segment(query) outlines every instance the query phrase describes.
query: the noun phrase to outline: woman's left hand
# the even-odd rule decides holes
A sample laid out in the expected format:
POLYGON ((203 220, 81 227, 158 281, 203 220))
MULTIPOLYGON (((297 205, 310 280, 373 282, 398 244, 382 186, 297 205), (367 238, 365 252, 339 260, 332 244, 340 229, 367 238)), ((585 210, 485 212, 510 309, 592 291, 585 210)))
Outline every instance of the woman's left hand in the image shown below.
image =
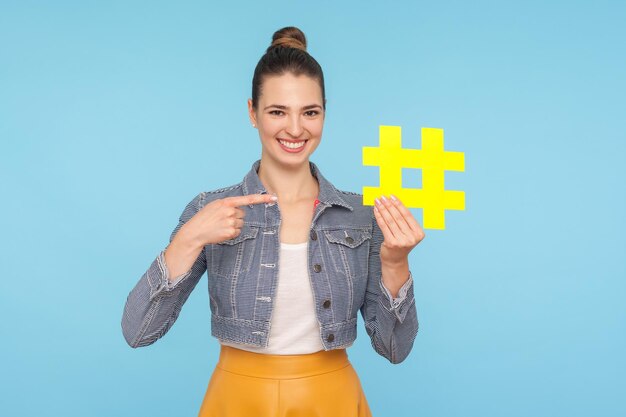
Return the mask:
POLYGON ((375 199, 375 207, 374 212, 376 220, 383 234, 384 238, 380 251, 381 262, 390 265, 399 265, 407 262, 409 252, 424 239, 425 233, 408 209, 395 196, 391 195, 391 198, 385 198, 375 199))

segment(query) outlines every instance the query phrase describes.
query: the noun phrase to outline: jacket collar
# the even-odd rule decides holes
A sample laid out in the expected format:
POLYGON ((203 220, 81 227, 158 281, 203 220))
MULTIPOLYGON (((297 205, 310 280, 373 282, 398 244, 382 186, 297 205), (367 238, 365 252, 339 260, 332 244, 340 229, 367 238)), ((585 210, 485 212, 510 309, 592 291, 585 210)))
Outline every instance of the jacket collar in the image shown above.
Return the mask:
MULTIPOLYGON (((309 164, 312 175, 317 179, 319 186, 319 194, 318 199, 320 203, 327 206, 336 205, 345 207, 352 211, 353 211, 353 207, 342 197, 340 193, 329 181, 324 178, 319 169, 313 162, 309 161, 309 164)), ((244 178, 243 183, 243 195, 259 193, 263 194, 268 193, 257 175, 261 160, 259 159, 253 163, 251 168, 244 178)))

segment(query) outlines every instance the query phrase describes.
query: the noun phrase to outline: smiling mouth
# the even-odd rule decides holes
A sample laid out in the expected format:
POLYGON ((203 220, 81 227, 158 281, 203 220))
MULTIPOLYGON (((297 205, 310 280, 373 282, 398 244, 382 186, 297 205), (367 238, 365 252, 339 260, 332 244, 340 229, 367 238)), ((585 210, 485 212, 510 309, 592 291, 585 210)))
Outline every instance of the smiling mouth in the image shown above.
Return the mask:
POLYGON ((303 147, 307 141, 308 140, 303 140, 295 141, 291 140, 277 139, 281 145, 282 145, 287 148, 292 149, 299 149, 303 147))

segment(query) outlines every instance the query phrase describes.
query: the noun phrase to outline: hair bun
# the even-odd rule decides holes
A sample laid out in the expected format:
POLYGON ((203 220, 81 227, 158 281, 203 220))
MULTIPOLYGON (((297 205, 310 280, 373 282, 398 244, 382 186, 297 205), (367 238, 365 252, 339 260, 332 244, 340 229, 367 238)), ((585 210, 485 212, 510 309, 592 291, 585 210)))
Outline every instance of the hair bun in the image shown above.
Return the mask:
POLYGON ((305 35, 301 30, 296 27, 292 26, 288 26, 281 29, 275 32, 273 36, 271 45, 267 49, 268 53, 272 49, 278 47, 293 48, 300 49, 306 52, 306 48, 307 44, 305 35))

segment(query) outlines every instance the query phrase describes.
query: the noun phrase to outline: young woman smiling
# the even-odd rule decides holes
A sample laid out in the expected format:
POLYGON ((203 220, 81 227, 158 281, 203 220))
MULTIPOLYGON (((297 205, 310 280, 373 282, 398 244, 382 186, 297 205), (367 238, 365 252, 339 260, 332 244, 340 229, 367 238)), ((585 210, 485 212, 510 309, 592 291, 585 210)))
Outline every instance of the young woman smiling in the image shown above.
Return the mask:
POLYGON ((393 364, 402 362, 410 352, 419 327, 407 254, 425 237, 422 229, 406 207, 395 196, 380 196, 374 208, 362 205, 362 195, 336 189, 309 159, 322 139, 326 103, 322 68, 306 50, 306 37, 297 27, 285 27, 274 34, 272 43, 255 68, 248 108, 251 125, 258 130, 262 146, 261 156, 239 184, 199 193, 185 208, 165 247, 129 294, 122 319, 123 334, 132 348, 152 344, 170 329, 201 276, 207 271, 212 333, 220 342, 220 355, 200 407, 199 416, 368 416, 372 415, 358 376, 345 351, 356 339, 357 315, 360 310, 374 350, 393 364))

